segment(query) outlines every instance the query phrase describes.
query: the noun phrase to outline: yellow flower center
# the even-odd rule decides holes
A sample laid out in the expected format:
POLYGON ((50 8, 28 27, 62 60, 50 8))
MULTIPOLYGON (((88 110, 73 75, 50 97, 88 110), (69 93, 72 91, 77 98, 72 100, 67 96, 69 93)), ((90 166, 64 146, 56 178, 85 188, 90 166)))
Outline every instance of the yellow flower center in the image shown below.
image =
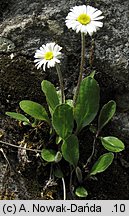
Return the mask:
POLYGON ((51 51, 47 52, 46 52, 44 57, 46 61, 47 60, 51 60, 53 57, 53 52, 51 51))
POLYGON ((90 23, 91 20, 89 15, 85 14, 81 14, 77 17, 77 21, 78 21, 83 25, 88 25, 86 24, 90 23))

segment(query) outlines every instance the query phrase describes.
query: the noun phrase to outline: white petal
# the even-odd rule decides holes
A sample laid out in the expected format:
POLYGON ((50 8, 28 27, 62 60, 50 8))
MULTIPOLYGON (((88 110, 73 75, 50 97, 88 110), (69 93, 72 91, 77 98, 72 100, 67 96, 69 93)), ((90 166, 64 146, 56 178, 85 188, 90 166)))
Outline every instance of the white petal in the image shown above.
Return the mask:
POLYGON ((42 53, 40 54, 44 53, 44 50, 37 50, 36 53, 42 53))
MULTIPOLYGON (((93 19, 95 21, 96 20, 100 20, 104 18, 104 16, 100 16, 93 19)), ((91 18, 91 20, 92 20, 92 19, 91 18)))
POLYGON ((87 30, 85 25, 82 25, 81 28, 81 32, 87 34, 87 30))
POLYGON ((58 52, 63 48, 61 47, 56 44, 53 50, 54 52, 58 52))
POLYGON ((49 67, 54 67, 55 65, 55 60, 53 59, 49 61, 48 64, 49 67))
POLYGON ((42 51, 40 52, 44 51, 44 48, 42 47, 41 46, 39 51, 42 51))
POLYGON ((93 7, 88 5, 87 8, 87 13, 90 17, 97 9, 93 7))
POLYGON ((47 63, 46 61, 43 65, 43 69, 45 72, 46 63, 47 63))
POLYGON ((51 66, 51 61, 47 62, 47 68, 50 68, 51 66))
POLYGON ((97 27, 102 27, 103 25, 103 23, 98 21, 91 21, 91 24, 97 27))
POLYGON ((60 63, 60 60, 56 58, 54 58, 55 62, 60 63))
POLYGON ((103 13, 99 10, 95 11, 92 15, 92 18, 95 18, 101 15, 103 13))
POLYGON ((42 61, 44 59, 35 59, 34 61, 35 63, 38 62, 42 61))
POLYGON ((78 12, 74 13, 76 12, 72 12, 68 13, 68 14, 66 18, 67 19, 76 19, 77 15, 78 17, 78 12))
POLYGON ((59 53, 54 53, 54 57, 58 59, 62 58, 61 57, 61 53, 57 52, 59 53))
POLYGON ((44 45, 42 45, 42 47, 44 50, 46 46, 44 45))
POLYGON ((47 47, 48 47, 49 51, 53 51, 54 50, 55 42, 53 43, 49 43, 47 47))
POLYGON ((71 12, 76 14, 76 12, 77 14, 79 10, 80 12, 80 6, 76 6, 72 8, 71 11, 71 12))
POLYGON ((88 32, 90 36, 92 35, 95 30, 94 26, 89 24, 90 25, 86 25, 87 32, 88 32))
POLYGON ((38 65, 37 68, 38 70, 46 61, 44 59, 36 64, 38 65))
POLYGON ((43 54, 37 53, 36 52, 34 57, 37 58, 42 59, 43 58, 43 54))
POLYGON ((81 25, 78 25, 76 30, 77 34, 80 30, 81 32, 81 25))
POLYGON ((91 30, 96 32, 96 26, 91 23, 93 22, 91 22, 86 26, 89 28, 91 28, 91 30))
POLYGON ((79 6, 80 8, 79 9, 80 13, 86 13, 87 10, 86 5, 79 6))

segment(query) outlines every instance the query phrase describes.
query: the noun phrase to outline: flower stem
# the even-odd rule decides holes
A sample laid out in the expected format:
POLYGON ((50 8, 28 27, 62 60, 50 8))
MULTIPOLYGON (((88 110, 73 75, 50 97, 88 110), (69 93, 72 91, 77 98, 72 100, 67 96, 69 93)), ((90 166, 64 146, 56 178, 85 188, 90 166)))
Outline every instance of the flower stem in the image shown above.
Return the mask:
POLYGON ((99 133, 97 132, 94 138, 93 143, 92 152, 90 156, 87 161, 86 165, 83 167, 86 169, 88 165, 91 161, 94 155, 95 151, 96 144, 96 140, 98 137, 99 133))
POLYGON ((70 178, 69 189, 72 196, 73 197, 74 197, 73 188, 72 179, 73 181, 73 175, 74 169, 73 171, 71 164, 70 167, 70 178))
POLYGON ((95 42, 94 38, 92 38, 91 45, 90 53, 89 62, 91 68, 92 70, 94 58, 94 54, 95 42))
POLYGON ((64 178, 62 177, 63 190, 63 200, 66 200, 66 188, 64 178))
POLYGON ((81 33, 81 60, 80 67, 80 71, 78 79, 78 81, 76 90, 73 100, 74 107, 76 104, 77 99, 79 92, 80 86, 82 79, 83 71, 84 67, 83 69, 84 65, 85 59, 85 34, 83 33, 81 33))
POLYGON ((59 64, 56 64, 56 68, 59 80, 61 92, 61 103, 64 103, 65 99, 64 94, 64 90, 63 79, 62 75, 59 64))

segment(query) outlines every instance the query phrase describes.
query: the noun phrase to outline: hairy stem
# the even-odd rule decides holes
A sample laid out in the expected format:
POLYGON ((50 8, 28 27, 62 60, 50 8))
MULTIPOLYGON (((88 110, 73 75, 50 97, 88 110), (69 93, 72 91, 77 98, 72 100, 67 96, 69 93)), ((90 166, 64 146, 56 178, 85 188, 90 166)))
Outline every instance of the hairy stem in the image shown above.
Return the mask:
POLYGON ((73 190, 72 180, 73 176, 73 173, 74 169, 73 171, 71 164, 70 166, 70 181, 69 186, 70 192, 72 196, 73 197, 74 197, 73 190))
POLYGON ((63 190, 63 200, 66 200, 66 188, 64 178, 62 177, 63 190))
POLYGON ((52 178, 53 166, 51 163, 50 172, 49 180, 53 179, 52 178))
POLYGON ((86 166, 85 164, 84 168, 87 168, 88 165, 91 161, 94 155, 96 144, 96 140, 98 136, 98 131, 94 137, 93 143, 92 152, 90 156, 87 161, 86 166))
POLYGON ((84 67, 83 69, 84 65, 85 59, 85 34, 83 33, 81 33, 81 60, 80 67, 80 71, 78 79, 76 91, 74 95, 73 101, 74 107, 76 104, 77 99, 79 92, 80 86, 82 79, 83 71, 84 67))
POLYGON ((95 42, 94 38, 92 38, 91 45, 90 53, 89 62, 91 69, 92 69, 94 58, 94 52, 95 42))
POLYGON ((26 148, 21 146, 18 146, 14 144, 9 143, 2 141, 0 141, 0 143, 13 147, 22 149, 35 152, 35 153, 40 152, 41 154, 41 150, 33 149, 26 148))
POLYGON ((59 80, 61 92, 61 101, 63 104, 65 100, 64 91, 63 79, 62 74, 60 69, 60 65, 58 64, 56 64, 56 68, 59 80))
POLYGON ((0 150, 2 153, 4 157, 7 162, 8 166, 11 167, 8 159, 2 148, 0 148, 0 150))

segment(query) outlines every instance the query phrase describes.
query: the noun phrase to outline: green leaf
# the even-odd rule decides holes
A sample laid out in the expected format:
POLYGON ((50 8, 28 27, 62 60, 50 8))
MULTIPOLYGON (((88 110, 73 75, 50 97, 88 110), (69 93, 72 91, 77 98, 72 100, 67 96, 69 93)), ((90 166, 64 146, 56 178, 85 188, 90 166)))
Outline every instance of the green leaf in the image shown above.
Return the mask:
POLYGON ((59 90, 55 91, 57 92, 58 100, 59 100, 59 104, 62 104, 62 97, 61 90, 59 90))
POLYGON ((95 72, 95 70, 91 72, 89 76, 89 77, 94 78, 96 70, 95 72))
POLYGON ((100 110, 100 114, 98 120, 98 131, 102 130, 102 129, 110 120, 113 116, 116 110, 116 105, 115 101, 112 100, 110 101, 102 107, 101 112, 100 110))
POLYGON ((47 112, 46 111, 43 106, 35 102, 28 100, 24 100, 20 102, 20 107, 24 112, 28 114, 34 118, 38 120, 43 120, 49 122, 50 122, 48 116, 47 112))
POLYGON ((23 122, 24 127, 25 126, 30 124, 31 123, 23 122))
POLYGON ((64 104, 60 104, 62 105, 58 105, 55 109, 54 113, 53 114, 52 123, 54 128, 57 133, 62 139, 66 139, 69 135, 71 135, 73 129, 74 123, 73 115, 73 111, 72 107, 68 106, 70 105, 64 104))
POLYGON ((82 82, 80 88, 80 89, 77 100, 74 110, 74 117, 77 123, 77 131, 81 130, 84 127, 90 124, 94 119, 98 111, 99 107, 99 95, 100 91, 99 86, 95 79, 90 77, 86 77, 82 82))
POLYGON ((75 192, 76 196, 81 197, 87 197, 88 193, 86 189, 83 187, 81 186, 75 189, 77 190, 75 192))
POLYGON ((54 175, 58 178, 63 178, 63 173, 61 169, 57 168, 55 168, 54 171, 54 175))
POLYGON ((27 117, 22 114, 14 112, 6 112, 5 114, 11 117, 12 118, 16 119, 17 120, 22 121, 28 124, 30 124, 30 123, 29 119, 25 118, 27 117))
POLYGON ((56 164, 57 163, 61 161, 62 157, 62 155, 60 151, 59 150, 56 154, 55 159, 56 164))
POLYGON ((123 142, 117 138, 112 136, 107 136, 109 137, 101 137, 101 140, 102 144, 106 150, 107 149, 109 151, 114 152, 118 152, 123 151, 125 147, 123 142))
POLYGON ((90 175, 97 175, 95 174, 100 173, 106 170, 111 164, 114 158, 114 154, 112 153, 106 153, 101 156, 99 158, 95 164, 93 166, 91 170, 90 175))
POLYGON ((51 149, 42 149, 41 155, 44 160, 48 162, 54 162, 55 161, 56 151, 55 151, 51 149))
POLYGON ((41 84, 42 91, 43 91, 46 97, 47 102, 51 109, 54 111, 55 107, 59 104, 59 101, 57 93, 55 88, 53 84, 50 82, 46 80, 43 80, 41 84))
POLYGON ((67 101, 66 99, 66 104, 71 105, 69 106, 73 107, 73 100, 69 99, 67 101))
POLYGON ((56 144, 58 145, 62 140, 62 138, 58 136, 56 138, 56 144))
POLYGON ((81 169, 77 166, 75 171, 76 173, 77 178, 80 184, 82 181, 82 173, 81 169))
POLYGON ((75 167, 77 166, 79 158, 79 147, 78 138, 74 135, 72 135, 68 137, 63 143, 61 147, 63 158, 64 156, 64 159, 75 167))

